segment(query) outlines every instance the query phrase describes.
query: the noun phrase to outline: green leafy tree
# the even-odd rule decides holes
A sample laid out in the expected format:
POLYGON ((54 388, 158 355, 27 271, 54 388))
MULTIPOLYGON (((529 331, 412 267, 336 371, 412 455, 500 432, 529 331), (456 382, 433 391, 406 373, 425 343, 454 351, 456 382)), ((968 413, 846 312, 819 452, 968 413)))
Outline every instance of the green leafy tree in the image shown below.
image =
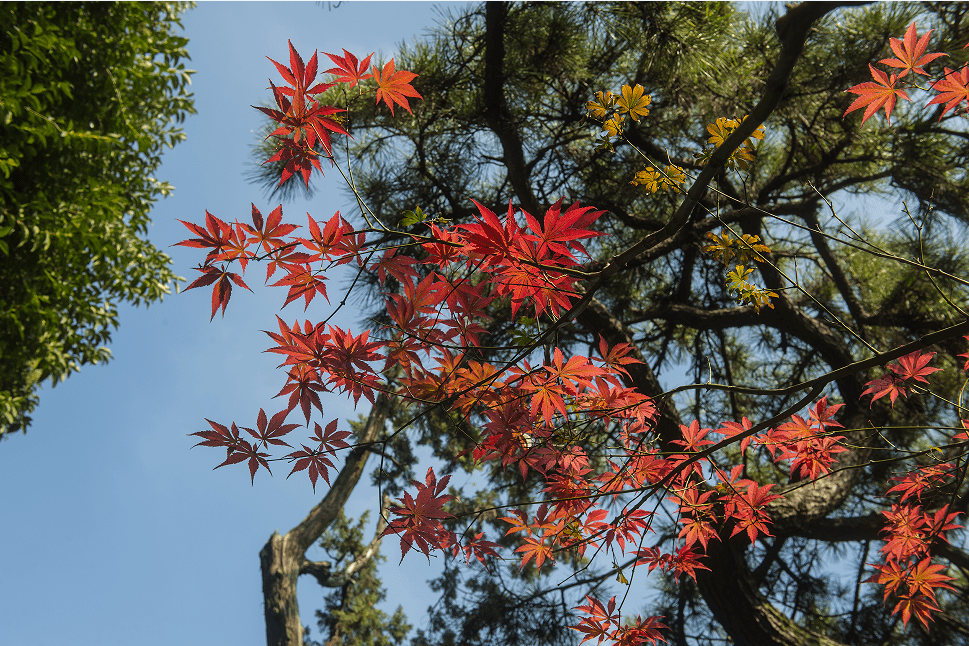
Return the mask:
MULTIPOLYGON (((607 260, 647 239, 665 240, 637 257, 622 259, 623 275, 603 284, 574 323, 560 327, 553 344, 583 354, 604 337, 609 346, 630 342, 643 364, 629 367, 629 383, 659 403, 659 436, 680 437, 679 425, 694 418, 711 427, 724 420, 769 419, 803 396, 781 390, 964 321, 969 304, 969 180, 964 171, 969 152, 963 115, 899 104, 890 124, 843 116, 855 98, 844 90, 870 79, 868 63, 893 56, 888 37, 901 35, 912 21, 933 32, 931 50, 951 53, 926 69, 961 68, 969 35, 969 7, 964 4, 879 4, 853 9, 811 3, 754 18, 725 3, 490 3, 449 18, 434 35, 399 54, 399 67, 421 73, 414 86, 425 99, 394 120, 355 104, 351 156, 355 188, 379 221, 420 228, 435 218, 465 221, 472 216, 470 197, 494 209, 510 200, 537 217, 560 198, 609 210, 591 257, 607 260), (718 177, 668 238, 663 238, 683 200, 676 168, 695 177, 713 145, 762 104, 769 106, 763 138, 718 177), (640 118, 610 125, 595 118, 594 94, 642 84, 651 102, 623 97, 640 118), (855 195, 901 197, 908 205, 874 217, 853 206, 836 210, 831 202, 855 195), (663 384, 682 382, 684 369, 694 387, 671 393, 663 384)), ((920 454, 924 465, 959 423, 960 381, 933 383, 937 397, 902 397, 892 405, 860 399, 867 382, 879 374, 844 374, 829 392, 843 407, 845 446, 831 475, 805 487, 796 473, 776 468, 765 448, 736 449, 735 462, 783 497, 770 505, 773 537, 753 545, 725 534, 710 542, 696 582, 663 580, 647 598, 640 578, 626 582, 621 562, 609 571, 592 571, 584 559, 557 554, 558 569, 493 565, 491 571, 451 569, 434 584, 443 600, 415 644, 567 644, 579 638, 565 627, 577 593, 631 590, 628 599, 666 617, 675 644, 807 645, 812 644, 960 644, 969 632, 969 556, 956 540, 940 549, 956 593, 939 593, 940 612, 931 632, 905 631, 876 586, 869 586, 885 520, 874 503, 892 486, 894 456, 920 454)), ((494 509, 507 501, 541 497, 541 482, 489 461, 476 475, 480 490, 451 490, 456 532, 491 524, 490 537, 507 531, 494 509)), ((437 409, 407 429, 413 441, 427 443, 454 468, 476 469, 467 452, 480 437, 470 420, 437 409)), ((499 363, 555 322, 513 317, 508 304, 493 307, 490 336, 472 359, 499 363)), ((952 338, 935 345, 939 366, 960 366, 965 342, 952 338)), ((966 512, 969 500, 965 481, 942 488, 951 510, 966 512)), ((657 527, 664 549, 671 549, 681 527, 657 527)), ((267 165, 262 180, 275 187, 280 171, 267 165)), ((594 442, 574 436, 559 442, 594 442)))
POLYGON ((177 36, 178 17, 187 5, 176 3, 37 3, 13 2, 0 4, 0 436, 26 428, 38 402, 37 389, 44 380, 61 381, 85 364, 109 360, 110 329, 117 327, 117 303, 125 301, 138 305, 160 300, 176 277, 169 268, 170 258, 146 240, 151 205, 174 188, 154 177, 164 150, 185 138, 179 125, 194 109, 189 87, 191 71, 185 69, 187 39, 177 36))

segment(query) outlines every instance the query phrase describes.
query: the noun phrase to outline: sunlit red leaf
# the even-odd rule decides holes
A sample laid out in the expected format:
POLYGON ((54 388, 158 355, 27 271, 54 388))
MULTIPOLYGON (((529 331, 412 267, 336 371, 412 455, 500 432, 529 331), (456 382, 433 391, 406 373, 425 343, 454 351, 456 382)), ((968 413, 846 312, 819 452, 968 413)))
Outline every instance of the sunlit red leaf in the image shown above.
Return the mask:
POLYGON ((371 78, 371 74, 366 73, 373 54, 369 55, 359 63, 357 58, 345 49, 343 49, 344 56, 341 57, 334 54, 325 53, 337 67, 326 70, 325 73, 338 75, 337 82, 348 83, 351 88, 361 81, 371 78))
POLYGON ((422 97, 409 83, 419 75, 408 71, 395 71, 395 63, 393 58, 380 70, 374 65, 372 71, 373 77, 377 84, 376 100, 378 104, 382 99, 390 109, 392 116, 394 112, 394 104, 400 105, 410 112, 407 97, 422 99, 422 97))
POLYGON ((259 441, 263 447, 268 447, 268 444, 287 446, 291 446, 279 438, 287 434, 300 425, 296 424, 283 424, 290 410, 281 411, 277 413, 267 422, 267 415, 261 407, 257 419, 257 424, 258 432, 250 428, 242 428, 259 441))
POLYGON ((184 290, 185 291, 198 287, 206 286, 218 281, 213 288, 212 299, 212 310, 210 320, 214 319, 214 315, 221 305, 223 316, 231 295, 232 286, 233 282, 242 287, 251 291, 239 275, 228 271, 223 267, 208 266, 195 268, 203 274, 184 290))
POLYGON ((895 38, 890 39, 891 47, 897 58, 883 59, 879 63, 901 69, 898 77, 902 78, 910 71, 926 76, 929 75, 921 67, 940 57, 946 56, 946 53, 925 53, 932 30, 925 33, 922 37, 918 38, 915 21, 908 28, 903 40, 895 38))
POLYGON ((875 82, 864 82, 846 90, 859 96, 846 110, 843 116, 855 110, 866 107, 862 122, 862 124, 884 106, 886 117, 890 124, 890 117, 898 96, 910 101, 906 91, 895 87, 898 77, 894 73, 890 76, 876 69, 869 64, 870 70, 875 82))
POLYGON ((927 105, 946 103, 945 108, 940 116, 940 120, 949 111, 959 106, 964 101, 969 102, 969 66, 965 66, 957 72, 948 68, 944 69, 944 77, 934 83, 931 88, 940 94, 927 103, 927 105))

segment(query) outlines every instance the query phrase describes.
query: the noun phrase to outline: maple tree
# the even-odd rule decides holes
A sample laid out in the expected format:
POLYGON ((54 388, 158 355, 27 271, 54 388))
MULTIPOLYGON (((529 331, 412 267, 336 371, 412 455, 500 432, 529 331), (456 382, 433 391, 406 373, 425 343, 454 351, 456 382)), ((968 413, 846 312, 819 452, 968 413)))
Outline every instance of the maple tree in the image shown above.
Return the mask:
MULTIPOLYGON (((932 346, 953 348, 969 321, 931 320, 915 339, 880 334, 851 291, 834 279, 849 314, 843 317, 810 276, 798 276, 781 252, 784 238, 750 222, 752 213, 809 232, 829 273, 840 269, 827 241, 926 274, 947 305, 960 314, 967 281, 927 261, 919 222, 919 254, 914 261, 842 230, 827 234, 808 210, 794 212, 809 224, 800 227, 743 199, 724 171, 756 175, 765 121, 783 109, 781 91, 765 90, 746 115, 714 119, 691 163, 680 155, 661 172, 656 148, 635 128, 660 108, 638 83, 598 93, 584 106, 604 131, 596 147, 602 154, 624 149, 648 169, 628 171, 647 199, 661 195, 671 214, 629 242, 600 222, 606 211, 560 199, 541 209, 537 194, 512 177, 517 143, 500 129, 509 107, 496 87, 509 8, 490 5, 486 11, 485 119, 495 130, 508 161, 509 182, 522 205, 510 203, 502 216, 479 200, 456 222, 416 207, 398 228, 362 200, 362 219, 356 227, 337 213, 322 224, 308 214, 305 238, 273 212, 268 225, 254 205, 251 226, 206 215, 206 228, 185 222, 198 237, 181 243, 208 250, 196 287, 213 285, 212 314, 227 307, 233 284, 247 286, 229 267, 268 259, 267 283, 278 270, 287 274, 273 285, 290 288, 284 306, 303 298, 304 309, 325 292, 326 269, 347 264, 377 289, 385 306, 377 328, 356 335, 326 321, 278 322, 269 351, 283 356, 287 405, 268 422, 262 410, 250 443, 232 423, 196 433, 204 445, 227 448, 225 465, 246 461, 252 476, 269 462, 264 450, 295 429, 284 418, 299 407, 307 427, 324 391, 372 402, 375 412, 326 498, 345 489, 379 435, 391 401, 399 408, 393 439, 417 423, 448 437, 451 466, 490 470, 493 478, 512 483, 504 501, 478 499, 469 507, 432 468, 385 511, 378 535, 398 537, 402 553, 435 551, 492 568, 500 558, 514 559, 521 576, 539 576, 554 564, 572 565, 580 576, 567 587, 602 588, 603 575, 582 576, 599 558, 613 561, 605 574, 628 586, 635 573, 660 569, 685 589, 699 590, 727 634, 738 643, 801 643, 817 634, 776 613, 746 606, 760 594, 749 589, 744 550, 762 550, 765 574, 774 565, 787 538, 804 530, 804 508, 810 508, 810 531, 823 534, 826 517, 847 501, 862 469, 885 470, 877 454, 907 436, 899 483, 875 494, 899 499, 870 517, 831 517, 830 527, 851 521, 885 537, 882 563, 860 563, 895 604, 888 614, 928 627, 954 577, 934 558, 940 555, 963 568, 968 559, 948 542, 964 506, 965 432, 926 418, 934 445, 924 449, 893 416, 914 393, 955 406, 956 420, 965 417, 961 404, 934 390, 932 346), (724 384, 700 381, 665 392, 627 326, 601 301, 625 275, 634 275, 683 230, 693 234, 694 252, 711 258, 705 270, 725 287, 712 303, 725 314, 786 330, 807 346, 816 344, 826 364, 795 365, 777 387, 744 384, 723 365, 724 384), (733 413, 714 428, 701 426, 701 395, 693 397, 693 419, 686 425, 670 397, 682 391, 709 391, 705 404, 733 413), (805 314, 801 297, 850 334, 850 347, 805 314), (513 336, 494 327, 498 313, 530 330, 513 336), (589 354, 576 352, 575 324, 585 328, 589 354), (504 535, 482 532, 489 513, 504 535), (774 624, 744 624, 765 611, 774 624), (865 373, 882 365, 890 372, 870 380, 865 373), (774 399, 767 407, 749 400, 758 395, 774 399), (756 267, 765 287, 749 280, 756 267)), ((282 182, 298 174, 305 185, 322 160, 336 161, 319 116, 341 112, 319 97, 331 84, 315 84, 317 54, 306 64, 291 46, 290 66, 275 65, 292 88, 272 88, 279 110, 263 109, 275 122, 282 182)), ((633 644, 664 641, 669 633, 662 617, 623 614, 621 604, 587 593, 572 627, 587 641, 633 644)), ((810 30, 832 7, 801 5, 777 21, 781 47, 770 77, 778 88, 790 82, 810 30)), ((329 481, 330 458, 351 439, 335 419, 288 456, 293 471, 329 481)), ((378 101, 410 111, 415 75, 388 64, 370 74, 378 101)), ((917 73, 933 59, 911 28, 889 64, 917 73)), ((364 67, 346 50, 332 71, 338 82, 356 88, 364 67)), ((892 99, 880 94, 867 103, 866 119, 892 99)), ((708 310, 687 310, 702 325, 708 310)), ((683 605, 674 630, 684 637, 683 605)))

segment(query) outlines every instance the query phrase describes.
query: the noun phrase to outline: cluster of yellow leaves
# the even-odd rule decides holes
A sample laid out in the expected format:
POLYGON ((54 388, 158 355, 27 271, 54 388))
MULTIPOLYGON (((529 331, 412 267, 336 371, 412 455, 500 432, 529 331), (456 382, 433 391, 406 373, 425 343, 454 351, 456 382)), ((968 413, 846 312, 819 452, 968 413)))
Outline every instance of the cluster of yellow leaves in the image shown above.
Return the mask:
POLYGON ((751 260, 758 262, 763 262, 762 253, 770 253, 769 247, 762 243, 758 235, 743 234, 737 239, 733 238, 726 232, 722 230, 719 235, 709 231, 706 236, 711 242, 702 248, 703 252, 728 265, 736 260, 742 264, 746 264, 751 260))
POLYGON ((680 186, 685 180, 686 176, 683 169, 674 165, 669 165, 662 171, 648 166, 644 171, 640 171, 635 174, 634 180, 630 182, 633 185, 642 185, 644 189, 650 193, 663 192, 670 189, 675 192, 681 190, 680 186))
POLYGON ((643 86, 637 84, 636 86, 623 85, 619 94, 615 94, 610 91, 601 91, 596 93, 593 100, 587 103, 587 112, 602 123, 603 132, 596 144, 601 148, 611 150, 613 141, 622 138, 625 131, 627 114, 633 121, 637 122, 642 118, 648 116, 650 103, 652 99, 650 95, 645 95, 643 86))
POLYGON ((760 288, 747 280, 754 270, 745 266, 751 261, 764 262, 763 254, 770 253, 770 249, 756 235, 744 234, 739 238, 732 238, 728 232, 722 230, 720 234, 706 233, 710 243, 702 248, 702 251, 728 266, 735 261, 741 263, 735 265, 734 269, 726 274, 726 288, 739 305, 752 305, 757 313, 763 305, 773 309, 770 299, 778 297, 777 293, 760 288))
MULTIPOLYGON (((730 119, 723 117, 718 118, 715 122, 707 125, 707 130, 710 135, 708 142, 712 146, 695 155, 701 165, 706 164, 712 154, 737 128, 748 117, 744 115, 742 119, 730 119)), ((756 154, 753 139, 762 140, 765 135, 763 126, 759 126, 745 142, 731 155, 726 164, 727 168, 732 169, 748 170, 756 154)))

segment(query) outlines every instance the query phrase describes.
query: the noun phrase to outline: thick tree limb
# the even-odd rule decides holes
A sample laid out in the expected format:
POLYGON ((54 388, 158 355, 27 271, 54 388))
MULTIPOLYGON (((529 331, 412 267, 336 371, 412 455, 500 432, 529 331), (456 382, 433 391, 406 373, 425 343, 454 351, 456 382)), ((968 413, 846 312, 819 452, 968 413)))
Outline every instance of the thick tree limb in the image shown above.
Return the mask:
POLYGON ((300 575, 312 575, 322 587, 341 587, 351 580, 354 574, 367 564, 379 550, 382 539, 382 534, 387 524, 387 517, 389 513, 390 499, 389 495, 384 494, 379 517, 374 533, 374 537, 366 548, 352 561, 336 572, 332 572, 332 564, 327 561, 314 562, 304 558, 303 562, 300 568, 300 575))
POLYGON ((533 191, 524 155, 523 144, 513 117, 508 107, 504 91, 505 29, 509 6, 506 2, 487 2, 486 11, 486 36, 484 94, 485 109, 484 116, 489 126, 501 143, 503 154, 502 160, 507 168, 507 177, 524 210, 537 217, 542 215, 541 206, 533 191))
MULTIPOLYGON (((301 523, 282 536, 275 531, 260 552, 266 626, 267 646, 302 646, 303 629, 299 614, 296 584, 300 574, 311 574, 326 587, 341 573, 331 573, 329 564, 309 562, 305 557, 305 552, 323 533, 336 517, 362 475, 370 452, 366 447, 377 439, 383 431, 390 411, 391 397, 382 392, 376 400, 363 431, 356 437, 358 445, 347 454, 344 465, 324 499, 314 507, 301 523)), ((364 553, 370 558, 379 547, 379 540, 375 539, 364 553)), ((358 558, 342 572, 347 579, 356 570, 348 571, 358 558)), ((383 509, 379 523, 385 523, 383 509)))

